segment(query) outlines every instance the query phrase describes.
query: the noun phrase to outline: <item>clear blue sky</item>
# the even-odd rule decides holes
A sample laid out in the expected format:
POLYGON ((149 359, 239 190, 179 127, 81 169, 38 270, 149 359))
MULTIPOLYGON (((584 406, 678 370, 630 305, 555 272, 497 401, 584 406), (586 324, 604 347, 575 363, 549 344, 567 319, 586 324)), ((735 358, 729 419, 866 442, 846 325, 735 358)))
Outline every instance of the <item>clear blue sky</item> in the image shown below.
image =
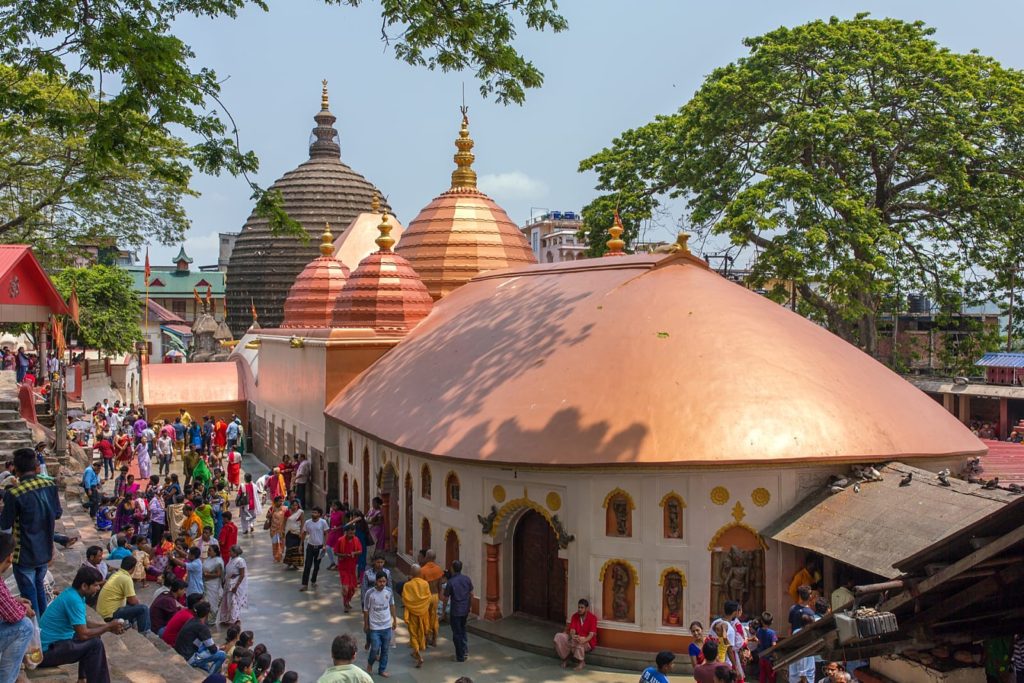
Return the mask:
MULTIPOLYGON (((524 106, 504 106, 480 98, 472 74, 443 74, 400 64, 380 40, 379 2, 367 1, 359 8, 327 6, 318 0, 271 0, 269 13, 249 8, 237 19, 180 21, 176 31, 197 53, 197 62, 215 69, 224 82, 223 98, 239 125, 243 147, 256 151, 262 162, 257 181, 265 186, 306 159, 308 138, 319 103, 321 78, 330 80, 331 108, 338 120, 343 160, 382 188, 403 224, 448 186, 464 81, 481 188, 493 196, 518 224, 528 219, 534 207, 577 211, 593 197, 594 177, 577 172, 578 161, 608 144, 615 135, 683 105, 710 71, 745 54, 741 39, 779 27, 831 16, 849 17, 860 11, 912 20, 920 19, 937 29, 936 41, 958 52, 975 48, 1011 67, 1024 68, 1024 48, 1019 33, 1024 21, 1024 4, 1019 2, 931 0, 848 3, 833 1, 564 0, 559 7, 571 25, 563 34, 521 32, 517 44, 545 75, 545 86, 529 92, 524 106)), ((203 195, 186 203, 192 224, 186 247, 199 265, 216 261, 216 232, 240 230, 250 212, 249 189, 241 178, 196 176, 194 185, 203 195)), ((169 263, 178 247, 152 246, 152 263, 169 263)), ((668 238, 675 229, 669 224, 654 229, 651 238, 668 238)))

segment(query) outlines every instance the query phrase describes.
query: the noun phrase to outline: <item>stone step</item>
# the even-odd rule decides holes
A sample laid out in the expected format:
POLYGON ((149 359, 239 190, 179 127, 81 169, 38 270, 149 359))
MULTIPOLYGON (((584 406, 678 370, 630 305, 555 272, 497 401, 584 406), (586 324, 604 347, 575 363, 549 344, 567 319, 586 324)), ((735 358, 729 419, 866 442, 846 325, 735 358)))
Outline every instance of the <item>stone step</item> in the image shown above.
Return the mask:
POLYGON ((16 415, 10 416, 0 416, 0 429, 10 429, 30 431, 27 422, 23 419, 16 415))

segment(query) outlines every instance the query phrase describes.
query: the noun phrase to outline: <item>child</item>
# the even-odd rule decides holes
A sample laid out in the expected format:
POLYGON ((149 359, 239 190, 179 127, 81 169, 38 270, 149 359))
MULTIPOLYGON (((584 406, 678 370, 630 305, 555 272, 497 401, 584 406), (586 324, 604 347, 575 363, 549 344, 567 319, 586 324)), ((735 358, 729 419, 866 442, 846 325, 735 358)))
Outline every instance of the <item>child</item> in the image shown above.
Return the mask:
POLYGON ((113 504, 113 498, 106 496, 102 498, 101 506, 97 512, 95 522, 96 529, 100 531, 112 531, 113 518, 116 512, 116 508, 113 504))
POLYGON ((240 634, 240 628, 236 625, 230 625, 227 630, 225 643, 220 647, 226 653, 226 661, 231 662, 233 661, 233 654, 237 644, 240 634))
POLYGON ((253 657, 251 652, 246 651, 231 665, 235 667, 232 678, 233 683, 258 683, 257 678, 253 671, 253 657))
POLYGON ((723 663, 732 662, 733 649, 729 641, 728 630, 730 626, 727 621, 721 620, 713 625, 713 631, 717 641, 717 651, 716 662, 723 663))
POLYGON ((760 618, 761 625, 756 632, 756 638, 758 642, 755 652, 759 659, 759 683, 775 683, 776 675, 772 665, 772 657, 762 654, 778 642, 777 633, 771 628, 773 621, 773 616, 771 612, 764 611, 760 618))
POLYGON ((133 549, 131 553, 137 561, 137 563, 131 574, 133 580, 142 582, 142 588, 147 587, 147 573, 152 561, 153 550, 150 546, 146 536, 139 534, 133 540, 133 549))

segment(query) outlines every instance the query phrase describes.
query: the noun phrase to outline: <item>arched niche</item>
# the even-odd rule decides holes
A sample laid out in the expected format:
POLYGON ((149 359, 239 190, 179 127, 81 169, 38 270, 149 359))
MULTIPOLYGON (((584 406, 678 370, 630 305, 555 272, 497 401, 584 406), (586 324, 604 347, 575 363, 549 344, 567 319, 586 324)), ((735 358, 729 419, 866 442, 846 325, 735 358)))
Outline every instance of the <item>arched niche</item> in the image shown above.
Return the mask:
POLYGON ((673 566, 662 570, 659 580, 659 587, 661 591, 661 622, 663 626, 682 627, 685 623, 684 619, 685 591, 687 584, 685 572, 681 569, 673 566))
POLYGON ((430 468, 428 464, 423 464, 421 468, 420 477, 420 494, 422 498, 429 500, 431 499, 432 491, 432 476, 430 468))
POLYGON ((740 522, 723 526, 713 537, 709 545, 711 556, 711 614, 722 614, 724 603, 728 600, 737 600, 746 614, 760 614, 765 608, 765 557, 767 546, 763 539, 754 529, 740 522))
POLYGON ((683 511, 686 505, 682 497, 673 491, 664 495, 659 505, 662 509, 662 516, 663 538, 678 540, 683 538, 683 511))
POLYGON ((605 511, 605 530, 606 536, 617 537, 632 537, 632 513, 635 508, 635 504, 630 494, 620 488, 615 488, 606 495, 603 504, 605 511))
POLYGON ((607 560, 602 567, 599 576, 602 587, 602 608, 601 618, 607 621, 615 621, 625 623, 636 623, 636 593, 639 583, 639 579, 636 568, 628 561, 619 559, 607 560))
POLYGON ((405 541, 404 546, 406 554, 412 554, 413 550, 413 479, 411 473, 407 473, 405 479, 405 497, 404 501, 405 527, 405 541))

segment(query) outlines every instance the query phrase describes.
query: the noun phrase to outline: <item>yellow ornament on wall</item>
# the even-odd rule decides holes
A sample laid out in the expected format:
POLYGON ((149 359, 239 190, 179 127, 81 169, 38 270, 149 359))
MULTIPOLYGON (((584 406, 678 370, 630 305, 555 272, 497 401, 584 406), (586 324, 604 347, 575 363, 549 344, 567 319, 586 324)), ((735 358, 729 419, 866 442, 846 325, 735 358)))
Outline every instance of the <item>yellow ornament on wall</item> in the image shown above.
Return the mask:
POLYGON ((710 500, 717 505, 724 505, 730 500, 730 492, 724 486, 715 486, 710 493, 710 500))
POLYGON ((558 493, 554 492, 549 492, 546 497, 546 504, 548 508, 552 511, 557 511, 560 509, 562 502, 560 497, 558 493))
POLYGON ((506 493, 504 488, 500 485, 495 485, 492 491, 492 496, 496 502, 501 503, 506 499, 506 493))
POLYGON ((771 496, 769 491, 762 487, 760 487, 753 490, 751 494, 752 502, 759 507, 763 507, 769 503, 771 496))

